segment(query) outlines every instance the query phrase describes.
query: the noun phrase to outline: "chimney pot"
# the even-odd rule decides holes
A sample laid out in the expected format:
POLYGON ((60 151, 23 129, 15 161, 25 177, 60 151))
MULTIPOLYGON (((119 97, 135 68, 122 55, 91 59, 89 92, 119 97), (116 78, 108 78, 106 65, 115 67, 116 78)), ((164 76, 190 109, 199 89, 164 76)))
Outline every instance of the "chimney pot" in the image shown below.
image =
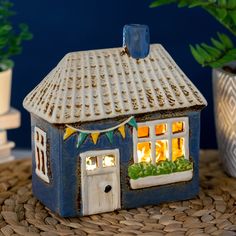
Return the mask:
POLYGON ((125 47, 131 57, 137 59, 145 58, 149 54, 150 40, 149 28, 147 25, 135 24, 129 24, 124 26, 123 31, 123 47, 125 47))

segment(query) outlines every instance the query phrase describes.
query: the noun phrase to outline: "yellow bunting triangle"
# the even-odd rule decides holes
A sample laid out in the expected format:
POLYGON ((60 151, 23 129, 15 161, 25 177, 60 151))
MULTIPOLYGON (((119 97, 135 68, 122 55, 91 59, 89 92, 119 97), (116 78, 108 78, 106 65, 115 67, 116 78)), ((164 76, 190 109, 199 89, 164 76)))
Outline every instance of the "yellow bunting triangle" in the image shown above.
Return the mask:
POLYGON ((91 136, 94 144, 96 144, 99 136, 100 135, 99 131, 98 133, 91 133, 91 136))
POLYGON ((67 127, 64 134, 63 139, 65 140, 77 131, 71 128, 67 127))
POLYGON ((125 130, 125 125, 123 125, 118 128, 118 129, 121 134, 124 139, 126 135, 125 130))

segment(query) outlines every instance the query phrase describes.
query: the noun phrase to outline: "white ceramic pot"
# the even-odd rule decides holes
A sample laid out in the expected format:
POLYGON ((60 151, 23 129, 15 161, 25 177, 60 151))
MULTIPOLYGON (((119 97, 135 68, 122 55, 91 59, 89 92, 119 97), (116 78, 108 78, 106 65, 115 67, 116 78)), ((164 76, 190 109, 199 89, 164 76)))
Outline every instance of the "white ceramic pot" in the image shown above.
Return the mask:
MULTIPOLYGON (((221 163, 227 173, 232 177, 236 177, 236 75, 225 71, 222 69, 213 69, 213 86, 214 106, 215 118, 216 130, 218 145, 220 156, 221 163)), ((234 62, 234 67, 236 64, 234 62)))
POLYGON ((10 108, 11 88, 12 74, 12 69, 8 69, 7 71, 1 72, 0 73, 0 115, 4 114, 8 112, 10 108))

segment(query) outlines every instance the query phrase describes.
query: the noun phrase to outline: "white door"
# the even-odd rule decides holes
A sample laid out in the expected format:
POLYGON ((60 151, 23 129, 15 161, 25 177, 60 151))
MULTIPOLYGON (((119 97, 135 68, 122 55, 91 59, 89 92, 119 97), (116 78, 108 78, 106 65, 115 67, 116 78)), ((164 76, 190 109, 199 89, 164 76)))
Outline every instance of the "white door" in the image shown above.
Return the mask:
POLYGON ((112 150, 108 150, 90 151, 80 154, 81 160, 81 176, 82 198, 82 209, 83 215, 87 215, 99 213, 112 211, 120 208, 120 187, 119 154, 119 149, 114 149, 112 150))

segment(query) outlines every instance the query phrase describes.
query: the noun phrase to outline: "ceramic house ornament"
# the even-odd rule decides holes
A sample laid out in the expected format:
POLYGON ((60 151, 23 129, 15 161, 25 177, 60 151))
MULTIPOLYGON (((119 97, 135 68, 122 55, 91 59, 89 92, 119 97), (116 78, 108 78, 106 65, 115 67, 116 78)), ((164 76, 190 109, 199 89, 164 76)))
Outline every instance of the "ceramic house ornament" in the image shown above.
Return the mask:
POLYGON ((80 216, 112 211, 119 209, 133 208, 168 201, 188 199, 193 197, 199 192, 198 171, 200 120, 200 112, 207 104, 205 99, 197 89, 176 64, 164 48, 159 44, 149 45, 148 27, 141 25, 130 25, 124 27, 124 47, 118 48, 73 52, 66 55, 46 77, 24 100, 24 107, 31 113, 33 158, 32 160, 33 168, 32 178, 34 195, 51 210, 63 216, 80 216))

